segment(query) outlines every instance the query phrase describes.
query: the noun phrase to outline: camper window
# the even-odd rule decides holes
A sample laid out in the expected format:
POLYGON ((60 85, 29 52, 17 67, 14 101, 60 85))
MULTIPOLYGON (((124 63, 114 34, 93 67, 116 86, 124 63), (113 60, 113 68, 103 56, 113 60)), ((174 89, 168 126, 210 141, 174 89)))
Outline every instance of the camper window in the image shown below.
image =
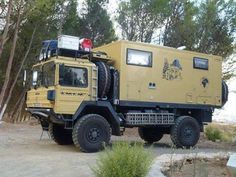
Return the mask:
POLYGON ((208 59, 201 58, 195 57, 193 59, 193 67, 197 69, 209 70, 208 69, 208 59))
POLYGON ((141 50, 127 49, 127 64, 134 65, 144 66, 151 67, 152 65, 152 52, 142 51, 141 50))

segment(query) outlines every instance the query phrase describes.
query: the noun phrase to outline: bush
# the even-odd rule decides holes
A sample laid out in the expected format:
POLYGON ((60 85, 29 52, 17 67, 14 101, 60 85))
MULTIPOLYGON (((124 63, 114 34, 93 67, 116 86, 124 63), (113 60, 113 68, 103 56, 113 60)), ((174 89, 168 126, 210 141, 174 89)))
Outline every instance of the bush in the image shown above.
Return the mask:
POLYGON ((146 176, 150 168, 153 159, 150 152, 147 151, 149 150, 144 149, 143 144, 136 144, 132 145, 132 146, 127 143, 123 142, 118 142, 113 144, 112 150, 110 150, 106 148, 105 150, 105 154, 101 154, 101 155, 98 160, 97 168, 93 169, 94 172, 97 177, 142 177, 146 176))
POLYGON ((208 128, 207 126, 205 130, 205 134, 207 138, 207 139, 215 142, 217 140, 222 140, 222 132, 217 128, 212 126, 208 126, 208 128))

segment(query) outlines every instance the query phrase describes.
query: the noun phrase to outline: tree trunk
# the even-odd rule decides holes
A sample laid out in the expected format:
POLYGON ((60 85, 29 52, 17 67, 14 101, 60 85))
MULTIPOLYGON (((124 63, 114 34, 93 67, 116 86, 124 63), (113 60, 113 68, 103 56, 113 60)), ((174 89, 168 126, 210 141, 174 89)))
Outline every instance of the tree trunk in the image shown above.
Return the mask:
POLYGON ((15 30, 14 35, 13 42, 9 58, 7 67, 6 72, 6 74, 3 86, 2 85, 2 89, 0 95, 0 110, 2 110, 2 108, 3 104, 7 89, 10 79, 10 77, 13 61, 15 53, 16 46, 18 35, 19 27, 21 19, 20 14, 21 8, 19 8, 17 21, 15 30))
POLYGON ((15 123, 15 120, 20 120, 21 118, 21 114, 23 106, 25 101, 25 96, 26 92, 25 90, 22 97, 21 97, 19 106, 16 112, 16 115, 14 121, 15 123))
POLYGON ((9 115, 9 121, 12 122, 15 120, 13 118, 16 112, 18 107, 19 107, 20 102, 22 99, 22 97, 24 97, 26 90, 24 89, 20 95, 20 96, 15 104, 13 109, 11 109, 11 111, 9 115))
POLYGON ((13 1, 12 3, 13 0, 9 0, 8 5, 8 9, 6 17, 6 23, 4 29, 4 31, 0 41, 0 59, 3 51, 3 50, 5 42, 6 42, 9 29, 10 21, 10 17, 12 12, 12 8, 13 4, 12 5, 13 1))
MULTIPOLYGON (((9 93, 4 105, 6 105, 7 106, 12 96, 12 93, 14 88, 16 84, 21 71, 25 61, 26 60, 31 49, 32 43, 35 35, 36 29, 36 28, 35 26, 33 33, 32 33, 30 42, 27 50, 22 61, 18 71, 12 84, 10 88, 9 93)), ((0 115, 0 119, 1 121, 2 117, 4 114, 5 109, 2 109, 0 115)))

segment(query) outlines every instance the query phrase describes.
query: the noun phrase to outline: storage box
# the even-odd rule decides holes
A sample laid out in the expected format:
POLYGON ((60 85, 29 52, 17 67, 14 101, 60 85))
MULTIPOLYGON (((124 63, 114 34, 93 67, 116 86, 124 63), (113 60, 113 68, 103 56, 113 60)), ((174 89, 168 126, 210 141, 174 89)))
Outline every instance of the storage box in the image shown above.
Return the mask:
POLYGON ((75 50, 79 50, 79 37, 77 37, 66 35, 60 35, 58 38, 58 48, 61 49, 75 50))

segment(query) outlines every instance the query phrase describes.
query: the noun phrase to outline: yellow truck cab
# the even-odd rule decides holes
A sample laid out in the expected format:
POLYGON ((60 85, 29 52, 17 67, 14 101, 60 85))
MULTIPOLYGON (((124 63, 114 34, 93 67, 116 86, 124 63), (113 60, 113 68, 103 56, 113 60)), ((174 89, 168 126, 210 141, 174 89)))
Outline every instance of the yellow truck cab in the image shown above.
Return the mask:
POLYGON ((103 144, 109 144, 111 135, 121 136, 126 128, 138 127, 139 135, 145 142, 152 143, 158 141, 166 134, 170 134, 173 144, 178 147, 187 148, 195 146, 205 123, 212 121, 212 114, 215 108, 221 108, 228 99, 228 87, 222 80, 222 74, 221 67, 222 61, 221 57, 149 44, 126 41, 118 41, 96 48, 92 49, 92 42, 87 39, 80 39, 76 37, 62 35, 56 40, 44 41, 40 56, 40 61, 33 66, 32 88, 27 92, 27 110, 45 126, 49 128, 49 132, 53 140, 59 144, 74 144, 84 152, 96 152, 103 148, 103 144))

